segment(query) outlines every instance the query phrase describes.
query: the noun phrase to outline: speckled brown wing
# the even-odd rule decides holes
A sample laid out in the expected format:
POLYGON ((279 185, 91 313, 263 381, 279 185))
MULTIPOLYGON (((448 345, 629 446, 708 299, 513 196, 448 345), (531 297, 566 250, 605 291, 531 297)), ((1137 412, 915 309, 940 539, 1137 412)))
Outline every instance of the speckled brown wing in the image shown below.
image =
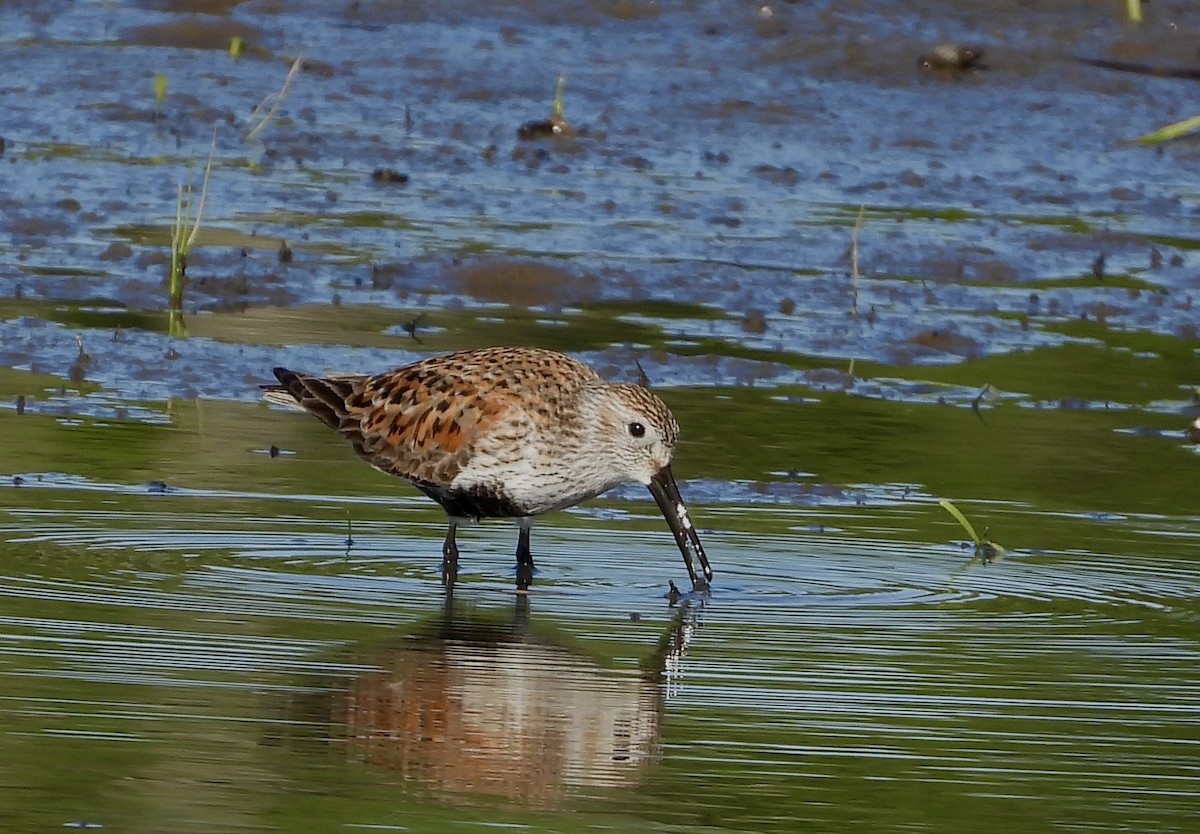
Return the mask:
POLYGON ((471 444, 513 408, 513 398, 500 392, 490 391, 477 380, 435 372, 428 367, 410 366, 389 373, 367 378, 350 404, 350 412, 358 421, 357 433, 347 433, 360 456, 383 471, 430 485, 449 485, 471 455, 471 444))
POLYGON ((321 378, 281 369, 274 370, 283 387, 297 404, 348 439, 357 454, 372 466, 387 473, 428 485, 444 485, 451 482, 469 455, 468 445, 472 434, 483 430, 504 412, 503 400, 494 397, 466 409, 464 403, 476 403, 477 396, 464 385, 456 385, 457 396, 447 396, 451 387, 447 382, 433 383, 403 369, 375 376, 321 378))
POLYGON ((382 471, 428 486, 449 486, 469 458, 475 445, 495 424, 504 422, 506 431, 521 430, 520 421, 540 416, 528 410, 529 399, 556 402, 583 381, 599 378, 592 369, 573 361, 564 369, 562 355, 528 348, 493 348, 438 356, 378 375, 320 378, 276 368, 283 389, 302 407, 346 437, 364 460, 382 471))

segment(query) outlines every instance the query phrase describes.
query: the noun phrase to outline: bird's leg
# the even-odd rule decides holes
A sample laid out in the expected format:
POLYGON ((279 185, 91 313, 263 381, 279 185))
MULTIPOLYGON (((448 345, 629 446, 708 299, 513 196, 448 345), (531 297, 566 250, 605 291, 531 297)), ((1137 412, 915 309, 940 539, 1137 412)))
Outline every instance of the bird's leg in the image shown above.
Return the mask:
POLYGON ((455 537, 458 524, 450 519, 447 535, 443 545, 443 572, 442 577, 443 583, 447 589, 451 588, 457 579, 458 559, 459 552, 456 543, 455 537))
POLYGON ((533 522, 531 518, 518 518, 519 534, 518 545, 516 554, 517 562, 517 572, 516 583, 519 590, 526 590, 531 586, 534 569, 534 563, 530 547, 530 535, 533 522))

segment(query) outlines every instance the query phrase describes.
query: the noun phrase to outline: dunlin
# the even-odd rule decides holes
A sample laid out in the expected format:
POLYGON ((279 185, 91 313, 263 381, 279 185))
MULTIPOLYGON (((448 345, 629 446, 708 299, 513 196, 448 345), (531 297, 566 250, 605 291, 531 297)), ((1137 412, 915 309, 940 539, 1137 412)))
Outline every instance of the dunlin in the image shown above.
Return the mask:
POLYGON ((349 440, 358 455, 378 470, 404 478, 442 506, 450 520, 443 548, 444 579, 449 586, 457 576, 456 530, 461 523, 489 517, 515 517, 519 525, 517 585, 527 589, 534 569, 529 539, 533 516, 578 504, 625 482, 646 483, 667 520, 695 588, 705 588, 713 573, 669 468, 680 430, 668 407, 644 386, 606 382, 588 366, 563 354, 535 348, 495 347, 434 357, 377 375, 313 376, 275 367, 279 385, 266 386, 267 401, 308 411, 349 440), (702 573, 698 576, 692 556, 698 560, 702 573))

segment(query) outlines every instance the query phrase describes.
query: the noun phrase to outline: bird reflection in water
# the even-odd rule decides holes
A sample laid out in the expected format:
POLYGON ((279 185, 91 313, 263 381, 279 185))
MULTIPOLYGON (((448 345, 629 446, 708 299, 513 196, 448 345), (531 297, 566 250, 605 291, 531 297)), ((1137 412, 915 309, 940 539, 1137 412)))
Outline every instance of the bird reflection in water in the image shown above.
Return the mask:
POLYGON ((641 780, 658 753, 665 701, 677 691, 681 660, 696 626, 697 606, 687 599, 677 608, 654 653, 636 672, 607 668, 572 647, 571 640, 548 623, 530 623, 528 595, 517 594, 513 609, 502 614, 466 605, 448 595, 443 613, 400 645, 392 645, 356 658, 357 663, 372 668, 350 680, 348 688, 334 694, 333 721, 343 725, 351 757, 391 769, 451 802, 466 802, 473 795, 501 796, 523 805, 549 809, 566 798, 633 786, 641 780))

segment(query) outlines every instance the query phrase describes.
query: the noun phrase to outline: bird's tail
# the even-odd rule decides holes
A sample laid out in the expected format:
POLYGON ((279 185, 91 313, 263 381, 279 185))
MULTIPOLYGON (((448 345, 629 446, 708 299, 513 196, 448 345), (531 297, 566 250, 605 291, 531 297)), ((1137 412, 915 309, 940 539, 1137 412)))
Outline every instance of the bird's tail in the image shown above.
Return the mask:
POLYGON ((356 383, 364 377, 357 375, 318 377, 296 372, 277 366, 272 370, 281 384, 264 386, 264 399, 270 403, 309 412, 333 429, 343 431, 348 413, 348 401, 354 395, 356 383))

